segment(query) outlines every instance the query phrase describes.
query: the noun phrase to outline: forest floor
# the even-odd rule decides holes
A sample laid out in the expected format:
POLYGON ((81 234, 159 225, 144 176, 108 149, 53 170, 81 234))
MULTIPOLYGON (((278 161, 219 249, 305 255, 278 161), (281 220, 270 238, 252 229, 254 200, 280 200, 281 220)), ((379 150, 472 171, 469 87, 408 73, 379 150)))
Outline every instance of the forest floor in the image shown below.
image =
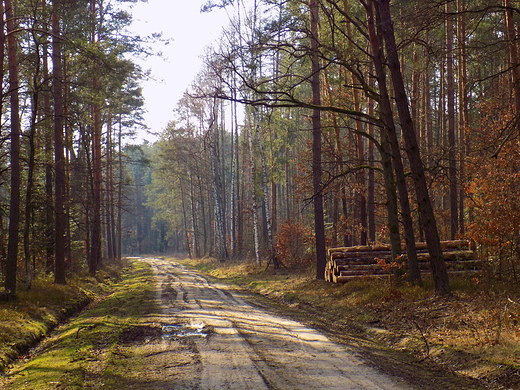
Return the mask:
POLYGON ((182 262, 218 280, 233 283, 243 289, 257 294, 292 310, 300 321, 322 331, 335 341, 355 343, 367 349, 366 358, 381 367, 403 377, 421 372, 422 379, 415 383, 421 388, 429 388, 427 382, 431 379, 434 388, 450 388, 448 384, 441 385, 439 371, 472 381, 471 383, 490 389, 520 389, 520 292, 515 284, 487 280, 483 277, 451 277, 453 295, 441 298, 435 296, 431 280, 426 276, 424 287, 411 286, 404 282, 398 283, 389 279, 361 279, 342 284, 336 284, 315 280, 314 269, 302 267, 298 270, 290 269, 273 270, 241 262, 217 262, 211 259, 203 260, 186 260, 182 262), (425 368, 432 373, 430 377, 423 372, 425 368), (392 368, 392 359, 396 364, 392 368))
POLYGON ((514 312, 518 310, 515 297, 489 292, 475 280, 474 286, 454 281, 455 293, 451 298, 436 299, 428 289, 393 284, 386 280, 361 280, 340 286, 314 280, 311 270, 267 270, 242 262, 217 262, 213 260, 184 260, 148 258, 145 263, 134 258, 118 283, 113 284, 110 294, 64 325, 12 367, 0 380, 0 388, 9 389, 248 389, 460 389, 519 389, 518 362, 514 312))

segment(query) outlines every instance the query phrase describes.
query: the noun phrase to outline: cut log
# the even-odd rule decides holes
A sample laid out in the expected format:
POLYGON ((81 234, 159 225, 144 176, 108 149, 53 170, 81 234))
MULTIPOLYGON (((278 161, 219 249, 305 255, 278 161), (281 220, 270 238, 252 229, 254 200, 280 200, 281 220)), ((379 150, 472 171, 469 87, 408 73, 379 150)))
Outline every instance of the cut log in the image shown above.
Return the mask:
POLYGON ((376 244, 378 245, 368 246, 363 246, 343 247, 329 248, 328 252, 330 257, 331 253, 338 252, 349 252, 364 251, 362 252, 368 251, 387 250, 391 250, 391 246, 387 244, 376 244))
POLYGON ((391 251, 381 250, 375 251, 362 251, 340 252, 335 252, 330 255, 330 259, 346 259, 360 257, 391 257, 391 251))
POLYGON ((380 256, 382 257, 372 257, 358 258, 340 259, 336 259, 332 262, 333 261, 330 262, 336 265, 336 266, 354 264, 354 265, 359 264, 377 264, 379 260, 384 260, 389 261, 391 260, 391 256, 384 256, 386 257, 380 256))
MULTIPOLYGON (((383 268, 379 262, 380 260, 391 261, 392 257, 389 245, 383 244, 384 245, 363 246, 332 248, 328 250, 329 257, 326 267, 326 279, 335 283, 346 281, 346 278, 375 277, 392 274, 392 270, 383 268)), ((465 240, 451 240, 441 242, 443 253, 447 268, 450 273, 473 272, 478 272, 480 267, 480 263, 471 249, 470 242, 465 240)), ((424 273, 430 272, 431 265, 426 243, 416 243, 420 270, 424 273)), ((406 267, 407 257, 405 252, 397 261, 406 267)))
POLYGON ((359 276, 370 275, 388 275, 389 273, 388 271, 381 269, 377 270, 348 270, 340 271, 338 276, 350 276, 355 275, 359 276))

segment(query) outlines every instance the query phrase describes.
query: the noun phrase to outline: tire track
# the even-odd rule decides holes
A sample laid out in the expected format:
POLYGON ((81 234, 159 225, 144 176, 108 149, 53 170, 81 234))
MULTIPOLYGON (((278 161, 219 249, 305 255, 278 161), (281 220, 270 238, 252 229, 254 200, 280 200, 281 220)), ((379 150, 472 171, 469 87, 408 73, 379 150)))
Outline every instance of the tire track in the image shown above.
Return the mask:
POLYGON ((384 375, 368 365, 349 348, 333 343, 321 333, 294 321, 274 315, 261 307, 248 304, 226 286, 216 283, 210 283, 207 279, 179 264, 159 259, 144 259, 153 266, 161 294, 162 310, 171 317, 168 321, 204 327, 212 330, 207 337, 194 337, 193 342, 201 363, 200 378, 194 378, 194 389, 285 389, 319 390, 323 389, 362 390, 398 390, 411 389, 399 379, 384 375))

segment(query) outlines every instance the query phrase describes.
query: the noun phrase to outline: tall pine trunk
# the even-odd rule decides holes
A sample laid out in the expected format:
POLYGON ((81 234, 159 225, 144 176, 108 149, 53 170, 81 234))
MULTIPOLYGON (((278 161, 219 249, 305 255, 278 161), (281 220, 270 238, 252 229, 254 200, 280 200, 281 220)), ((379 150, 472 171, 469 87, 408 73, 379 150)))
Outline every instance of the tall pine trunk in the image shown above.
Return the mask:
MULTIPOLYGON (((312 165, 313 187, 314 221, 316 253, 316 279, 325 279, 326 251, 325 230, 322 188, 322 142, 321 113, 319 109, 314 109, 312 113, 312 165)), ((310 25, 311 73, 312 102, 314 106, 321 106, 321 93, 318 32, 319 24, 319 5, 317 0, 310 0, 309 4, 310 10, 310 25)))
POLYGON ((465 223, 464 206, 465 202, 464 179, 466 152, 468 150, 466 136, 469 119, 467 76, 466 36, 466 28, 465 15, 466 7, 465 0, 458 0, 458 10, 459 14, 458 19, 457 37, 458 43, 458 68, 459 122, 459 179, 459 230, 462 237, 465 233, 465 223))
POLYGON ((380 115, 385 127, 382 131, 387 134, 382 136, 383 139, 387 138, 391 155, 396 178, 405 236, 408 260, 409 277, 410 281, 420 283, 421 279, 415 244, 415 238, 409 198, 404 169, 392 108, 390 97, 387 86, 386 74, 383 63, 383 54, 381 44, 375 28, 373 10, 370 4, 367 8, 369 34, 373 55, 374 66, 378 82, 380 98, 380 115))
POLYGON ((448 164, 450 211, 450 219, 451 239, 455 239, 459 230, 458 199, 457 167, 456 164, 456 151, 457 145, 455 131, 456 122, 455 107, 455 91, 454 68, 453 45, 454 32, 452 14, 451 3, 447 1, 446 6, 446 62, 447 102, 448 138, 448 164))
MULTIPOLYGON (((36 64, 36 70, 33 76, 32 83, 33 90, 31 96, 31 118, 28 139, 29 144, 27 177, 25 193, 25 219, 23 232, 25 267, 25 287, 28 291, 32 285, 34 266, 33 268, 32 241, 32 236, 31 232, 33 224, 34 215, 33 198, 35 169, 36 171, 35 146, 36 129, 38 118, 40 90, 41 85, 40 64, 40 57, 36 64)), ((36 51, 39 52, 38 46, 36 51)))
MULTIPOLYGON (((94 274, 100 266, 102 257, 101 229, 102 175, 101 152, 102 154, 101 143, 102 130, 101 113, 101 106, 98 95, 100 91, 101 87, 99 76, 95 75, 93 80, 92 125, 92 165, 93 185, 92 190, 93 214, 91 228, 91 255, 89 267, 90 274, 94 274)), ((97 14, 96 1, 91 1, 91 21, 92 25, 91 40, 94 44, 97 40, 97 23, 96 16, 97 14)))
POLYGON ((272 206, 270 193, 268 187, 268 178, 266 160, 262 141, 260 133, 260 127, 257 123, 255 127, 256 137, 260 154, 261 163, 262 187, 263 202, 265 210, 268 249, 270 252, 270 261, 272 260, 274 268, 277 269, 281 267, 278 259, 275 254, 272 221, 272 206))
POLYGON ((429 194, 423 165, 410 112, 404 83, 402 75, 392 22, 389 0, 374 0, 378 7, 381 31, 386 46, 388 66, 390 70, 397 108, 401 124, 405 147, 411 170, 411 175, 415 188, 418 207, 430 257, 430 262, 437 295, 444 295, 450 293, 449 279, 444 259, 435 217, 429 194))
POLYGON ((11 170, 9 224, 8 251, 6 264, 5 289, 12 294, 16 294, 16 284, 20 215, 20 189, 21 185, 20 162, 20 135, 21 131, 20 116, 18 67, 17 50, 17 43, 15 33, 15 24, 13 4, 12 0, 5 0, 5 10, 7 30, 7 48, 8 58, 9 80, 10 112, 10 123, 11 127, 10 136, 10 166, 11 170))
POLYGON ((218 113, 218 105, 216 100, 212 101, 212 117, 209 130, 210 132, 210 162, 212 174, 212 183, 214 199, 215 232, 215 243, 216 257, 220 260, 224 260, 228 258, 228 254, 225 233, 224 186, 223 181, 224 179, 221 174, 221 160, 220 155, 221 151, 220 147, 221 143, 219 134, 218 113))
POLYGON ((55 282, 61 284, 65 284, 65 264, 66 230, 67 216, 65 212, 65 205, 66 185, 63 125, 63 73, 61 32, 59 23, 60 19, 61 9, 59 0, 53 0, 52 9, 52 53, 53 75, 54 120, 54 154, 55 176, 55 194, 54 198, 55 220, 54 244, 55 246, 55 262, 54 266, 55 272, 55 282))

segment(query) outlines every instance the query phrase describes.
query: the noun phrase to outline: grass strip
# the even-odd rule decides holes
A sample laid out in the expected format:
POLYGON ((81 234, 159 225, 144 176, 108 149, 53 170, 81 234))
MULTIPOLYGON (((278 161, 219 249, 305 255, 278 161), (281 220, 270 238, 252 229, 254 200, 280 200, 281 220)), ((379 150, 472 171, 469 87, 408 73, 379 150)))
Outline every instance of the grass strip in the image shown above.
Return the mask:
POLYGON ((7 389, 46 389, 59 387, 63 389, 103 388, 105 381, 111 382, 104 373, 111 348, 117 344, 120 335, 126 328, 141 323, 144 316, 152 311, 155 305, 154 298, 153 272, 147 264, 134 259, 121 275, 121 280, 111 286, 111 293, 93 307, 87 310, 64 326, 40 347, 35 358, 14 367, 2 385, 7 389))

